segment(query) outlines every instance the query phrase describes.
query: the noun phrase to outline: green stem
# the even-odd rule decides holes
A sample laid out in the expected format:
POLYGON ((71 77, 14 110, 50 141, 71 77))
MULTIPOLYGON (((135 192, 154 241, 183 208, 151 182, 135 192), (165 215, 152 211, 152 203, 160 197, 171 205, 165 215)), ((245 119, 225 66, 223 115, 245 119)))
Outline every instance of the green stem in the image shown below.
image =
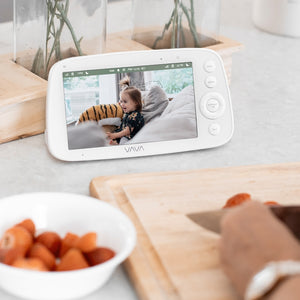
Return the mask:
POLYGON ((180 35, 182 42, 182 46, 185 47, 186 45, 185 34, 183 28, 181 24, 182 24, 182 13, 180 16, 180 35))
POLYGON ((175 11, 172 25, 172 29, 171 44, 171 48, 175 48, 176 46, 176 39, 178 27, 178 0, 174 0, 175 7, 174 10, 175 11))
MULTIPOLYGON (((61 60, 62 59, 61 48, 60 38, 62 33, 63 29, 65 23, 64 22, 60 17, 58 14, 57 17, 59 19, 60 23, 59 29, 57 31, 54 37, 54 40, 53 44, 55 51, 55 56, 57 60, 61 60)), ((66 4, 65 10, 66 12, 68 11, 68 7, 66 4)))
MULTIPOLYGON (((80 56, 84 54, 83 53, 81 49, 80 44, 77 39, 73 28, 70 22, 65 13, 65 12, 61 6, 61 5, 58 4, 57 8, 60 13, 60 15, 62 18, 64 22, 69 29, 76 48, 78 53, 80 56)), ((67 3, 69 3, 69 0, 67 0, 67 3)), ((66 5, 67 7, 67 4, 66 5)))
POLYGON ((53 7, 51 4, 51 0, 47 0, 48 8, 48 13, 47 34, 47 39, 46 50, 47 54, 46 65, 45 71, 47 72, 49 67, 50 61, 53 53, 55 50, 56 55, 56 59, 57 58, 61 57, 60 50, 60 46, 59 41, 63 25, 61 21, 60 28, 57 32, 56 30, 54 20, 55 22, 54 16, 55 18, 57 5, 57 0, 55 1, 55 5, 53 7), (51 38, 51 34, 54 39, 50 52, 48 54, 48 43, 51 38))
POLYGON ((55 9, 52 9, 52 17, 55 16, 58 20, 59 18, 60 24, 59 28, 56 32, 55 27, 54 21, 53 17, 51 22, 53 29, 54 34, 53 35, 54 39, 53 44, 48 57, 47 64, 47 69, 48 69, 53 52, 55 51, 55 54, 56 60, 61 60, 62 58, 60 40, 64 25, 66 24, 70 30, 76 47, 79 55, 82 55, 82 52, 80 48, 80 43, 82 39, 82 38, 77 41, 75 34, 70 22, 67 17, 69 8, 69 0, 66 1, 66 3, 65 7, 58 4, 58 0, 56 0, 55 5, 55 9))
POLYGON ((43 77, 45 76, 44 73, 44 59, 43 61, 44 55, 43 50, 40 48, 39 48, 36 54, 32 65, 31 72, 33 72, 33 73, 43 77))
POLYGON ((156 48, 158 42, 164 38, 166 32, 169 28, 172 23, 171 47, 174 48, 175 46, 179 47, 180 43, 179 34, 182 33, 183 39, 183 43, 185 46, 185 39, 183 33, 182 22, 182 18, 179 14, 179 6, 187 19, 189 26, 194 42, 194 47, 200 47, 199 37, 197 31, 195 23, 195 19, 194 0, 190 0, 190 9, 189 9, 179 0, 174 0, 174 8, 172 12, 171 16, 168 22, 164 26, 163 30, 160 36, 157 37, 153 44, 152 48, 156 48), (190 10, 190 14, 189 11, 190 10))
POLYGON ((191 16, 189 16, 189 14, 188 10, 185 5, 181 3, 181 6, 182 10, 186 16, 186 17, 188 21, 189 27, 194 40, 195 47, 200 47, 199 39, 194 19, 194 9, 193 0, 191 0, 191 16))
POLYGON ((51 34, 54 35, 55 36, 54 16, 55 14, 56 6, 57 2, 55 2, 54 8, 53 6, 52 8, 51 1, 47 0, 48 15, 47 18, 47 27, 46 38, 47 36, 46 45, 46 49, 48 49, 48 42, 51 38, 51 34), (51 27, 54 27, 54 31, 51 33, 51 27))
POLYGON ((193 24, 193 28, 196 28, 195 22, 194 11, 195 13, 194 6, 194 0, 190 0, 190 4, 191 18, 191 23, 193 24))
MULTIPOLYGON (((56 13, 55 14, 60 23, 59 29, 57 31, 56 35, 54 36, 55 40, 54 46, 55 52, 55 56, 58 61, 62 59, 61 48, 61 43, 60 39, 65 22, 64 21, 60 14, 56 13)), ((64 11, 66 16, 67 16, 69 8, 69 0, 67 0, 66 2, 65 9, 63 5, 62 4, 62 8, 64 11)), ((56 4, 58 0, 56 0, 56 4)))
POLYGON ((153 44, 152 48, 155 49, 158 42, 163 39, 164 36, 166 31, 168 30, 173 20, 175 12, 175 9, 173 9, 171 16, 169 20, 164 26, 164 28, 161 35, 157 37, 153 44))
POLYGON ((45 59, 43 56, 43 51, 40 49, 38 49, 33 62, 32 71, 40 76, 41 71, 40 68, 44 67, 44 71, 43 77, 45 78, 47 75, 48 69, 50 65, 51 57, 55 51, 55 58, 58 60, 62 59, 60 40, 64 25, 66 24, 70 32, 79 56, 80 55, 83 55, 80 45, 81 41, 83 37, 77 40, 74 30, 67 16, 69 8, 69 0, 65 0, 65 6, 62 4, 60 4, 61 0, 44 0, 47 4, 48 12, 47 18, 46 41, 46 50, 45 59), (52 46, 49 52, 48 51, 49 41, 53 38, 52 46), (59 20, 59 27, 60 28, 56 29, 55 19, 59 20), (54 5, 52 5, 53 1, 54 1, 54 5))

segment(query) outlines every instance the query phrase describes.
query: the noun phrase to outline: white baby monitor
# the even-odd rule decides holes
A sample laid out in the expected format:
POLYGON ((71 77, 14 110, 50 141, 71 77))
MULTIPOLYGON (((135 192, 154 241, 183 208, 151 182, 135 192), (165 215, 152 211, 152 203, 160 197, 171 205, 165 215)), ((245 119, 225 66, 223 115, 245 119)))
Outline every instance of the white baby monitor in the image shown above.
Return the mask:
POLYGON ((229 141, 233 133, 233 119, 230 95, 222 59, 216 52, 207 49, 185 48, 186 49, 156 50, 114 53, 70 58, 56 63, 52 68, 49 75, 46 111, 46 141, 52 155, 60 159, 70 161, 104 159, 160 154, 217 147, 229 141))

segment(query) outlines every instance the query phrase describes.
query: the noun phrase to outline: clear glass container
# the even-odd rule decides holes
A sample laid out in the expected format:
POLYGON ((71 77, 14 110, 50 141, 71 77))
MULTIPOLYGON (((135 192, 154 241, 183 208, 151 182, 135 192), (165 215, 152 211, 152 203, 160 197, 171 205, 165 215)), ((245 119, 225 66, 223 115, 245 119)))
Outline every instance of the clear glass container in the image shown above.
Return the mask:
POLYGON ((48 73, 52 65, 59 60, 73 56, 95 54, 103 52, 105 48, 106 36, 106 24, 107 0, 14 0, 14 60, 19 64, 41 77, 47 79, 48 73))
POLYGON ((218 43, 219 36, 220 16, 220 0, 133 0, 133 28, 132 39, 153 49, 170 48, 199 47, 206 47, 218 43))

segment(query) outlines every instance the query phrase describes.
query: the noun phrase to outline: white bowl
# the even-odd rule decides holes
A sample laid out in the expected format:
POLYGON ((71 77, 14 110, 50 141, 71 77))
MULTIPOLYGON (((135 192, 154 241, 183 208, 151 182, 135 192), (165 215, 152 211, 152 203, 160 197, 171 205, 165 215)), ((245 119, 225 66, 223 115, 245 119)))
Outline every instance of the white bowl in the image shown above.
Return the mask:
POLYGON ((33 193, 29 194, 22 194, 0 199, 0 237, 10 227, 26 218, 31 218, 34 222, 38 232, 49 231, 56 231, 62 238, 68 231, 81 235, 90 231, 96 232, 98 237, 97 245, 112 248, 116 253, 115 257, 102 264, 80 270, 59 272, 42 272, 22 269, 13 267, 0 263, 0 287, 10 293, 23 298, 46 300, 72 299, 85 296, 103 286, 110 277, 117 266, 129 256, 136 243, 136 231, 128 217, 119 210, 109 204, 94 198, 76 194, 58 193, 33 193))

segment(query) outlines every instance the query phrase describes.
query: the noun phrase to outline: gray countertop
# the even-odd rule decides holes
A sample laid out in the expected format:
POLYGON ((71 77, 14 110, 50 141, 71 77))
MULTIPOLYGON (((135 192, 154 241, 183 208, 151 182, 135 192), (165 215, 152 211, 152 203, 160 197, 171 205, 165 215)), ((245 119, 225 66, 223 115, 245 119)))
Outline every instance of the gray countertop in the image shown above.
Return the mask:
MULTIPOLYGON (((222 2, 221 27, 221 35, 228 37, 244 44, 245 48, 233 56, 233 66, 230 90, 232 98, 235 122, 235 132, 230 142, 223 146, 215 149, 188 152, 175 154, 116 160, 81 162, 66 162, 58 161, 49 154, 46 147, 43 134, 7 143, 0 145, 0 198, 18 193, 44 191, 69 192, 89 195, 89 182, 96 176, 120 174, 225 167, 232 166, 280 163, 300 161, 300 39, 277 36, 261 31, 253 26, 251 19, 251 0, 228 0, 222 2)), ((134 291, 121 266, 104 288, 85 298, 87 300, 136 299, 134 291)), ((130 12, 130 5, 127 0, 121 3, 116 2, 110 3, 108 25, 111 32, 118 31, 118 23, 130 29, 130 20, 126 17, 130 12), (116 16, 118 22, 113 21, 116 16), (124 13, 126 9, 128 14, 124 13)), ((5 300, 17 299, 0 290, 0 299, 5 300)))

